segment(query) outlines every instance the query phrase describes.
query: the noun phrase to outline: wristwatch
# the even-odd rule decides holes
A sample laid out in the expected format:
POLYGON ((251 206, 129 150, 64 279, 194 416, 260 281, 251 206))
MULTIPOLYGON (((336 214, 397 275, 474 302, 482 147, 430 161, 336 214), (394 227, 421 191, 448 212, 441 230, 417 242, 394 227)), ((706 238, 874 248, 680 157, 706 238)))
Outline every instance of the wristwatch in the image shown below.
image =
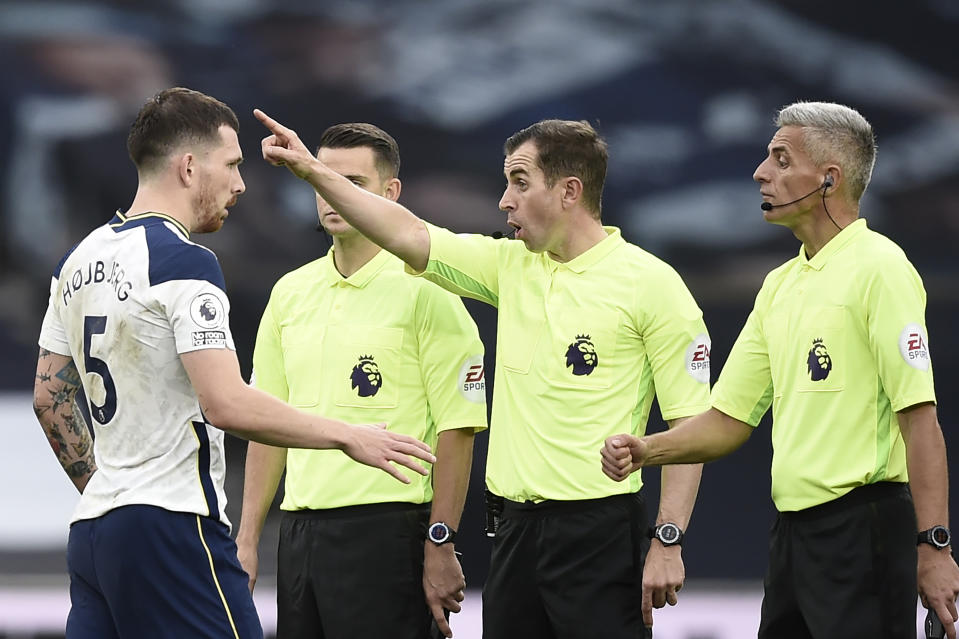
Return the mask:
POLYGON ((656 538, 661 542, 663 546, 668 546, 681 545, 682 541, 684 537, 684 533, 680 527, 676 524, 671 522, 667 522, 658 525, 651 529, 649 535, 651 539, 656 538))
POLYGON ((427 539, 438 546, 452 542, 456 535, 456 531, 454 530, 444 522, 435 522, 429 526, 427 533, 427 539))
POLYGON ((917 540, 917 544, 924 543, 931 545, 939 550, 947 547, 951 544, 951 535, 949 529, 941 525, 936 525, 929 529, 919 532, 917 540))

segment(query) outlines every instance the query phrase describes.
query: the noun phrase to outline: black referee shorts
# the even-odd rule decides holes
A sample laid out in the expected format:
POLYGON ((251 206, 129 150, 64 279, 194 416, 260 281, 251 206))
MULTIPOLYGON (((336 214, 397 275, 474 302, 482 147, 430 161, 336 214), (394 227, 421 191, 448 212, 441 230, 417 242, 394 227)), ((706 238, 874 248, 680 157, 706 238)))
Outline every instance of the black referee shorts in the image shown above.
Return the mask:
POLYGON ((759 635, 759 639, 835 639, 839 638, 916 639, 917 567, 917 527, 912 499, 907 484, 885 482, 860 487, 831 502, 800 511, 779 513, 773 528, 759 635))
POLYGON ((639 639, 650 636, 641 617, 642 571, 649 544, 644 501, 637 493, 592 500, 560 502, 548 501, 537 504, 506 501, 493 544, 490 571, 483 592, 483 639, 639 639))
POLYGON ((278 554, 277 589, 278 618, 276 636, 286 639, 352 639, 359 637, 374 639, 426 639, 431 637, 432 616, 426 605, 422 582, 425 539, 431 504, 380 503, 324 510, 284 511, 281 521, 278 554))

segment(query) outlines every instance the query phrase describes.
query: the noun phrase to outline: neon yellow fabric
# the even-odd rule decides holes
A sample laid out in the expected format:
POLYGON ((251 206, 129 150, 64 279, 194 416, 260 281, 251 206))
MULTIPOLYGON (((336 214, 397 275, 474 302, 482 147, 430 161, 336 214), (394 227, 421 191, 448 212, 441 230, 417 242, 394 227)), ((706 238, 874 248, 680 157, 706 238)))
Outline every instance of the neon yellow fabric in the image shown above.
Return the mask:
POLYGON ((900 248, 889 239, 868 229, 862 218, 847 226, 810 260, 800 248, 800 255, 768 274, 751 313, 712 391, 713 407, 754 427, 772 404, 773 412, 772 494, 779 511, 800 510, 832 500, 861 485, 882 481, 907 481, 905 450, 895 412, 919 403, 936 401, 924 319, 926 297, 921 279, 900 248))

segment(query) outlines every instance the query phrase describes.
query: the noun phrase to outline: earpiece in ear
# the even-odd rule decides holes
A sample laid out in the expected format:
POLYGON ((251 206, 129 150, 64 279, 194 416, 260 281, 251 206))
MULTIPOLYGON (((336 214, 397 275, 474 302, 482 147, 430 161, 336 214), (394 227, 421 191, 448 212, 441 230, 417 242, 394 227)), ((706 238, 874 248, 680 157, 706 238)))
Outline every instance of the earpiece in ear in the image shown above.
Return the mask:
POLYGON ((834 182, 832 176, 827 174, 823 182, 822 188, 828 188, 833 186, 834 182))

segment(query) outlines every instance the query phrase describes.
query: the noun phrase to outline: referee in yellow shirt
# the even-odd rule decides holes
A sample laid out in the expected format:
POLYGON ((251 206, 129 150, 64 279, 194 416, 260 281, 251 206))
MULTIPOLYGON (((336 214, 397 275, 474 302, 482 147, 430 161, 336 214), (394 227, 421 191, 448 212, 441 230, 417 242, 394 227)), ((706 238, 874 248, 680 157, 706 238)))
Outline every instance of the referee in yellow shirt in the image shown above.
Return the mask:
POLYGON ((932 368, 924 318, 926 295, 919 275, 900 248, 859 219, 859 201, 869 181, 877 153, 872 128, 857 111, 837 104, 797 102, 780 110, 767 157, 755 171, 767 221, 788 227, 802 243, 798 256, 769 273, 712 393, 712 410, 668 433, 640 439, 626 433, 609 439, 602 452, 604 471, 619 480, 641 466, 711 460, 732 452, 744 442, 771 405, 773 410, 772 496, 779 513, 773 529, 759 635, 762 639, 915 638, 917 589, 924 605, 935 610, 954 639, 959 572, 951 554, 947 507, 948 479, 944 441, 937 419, 932 368))
MULTIPOLYGON (((334 239, 329 254, 285 275, 276 283, 260 324, 254 355, 254 385, 305 411, 349 421, 386 422, 388 429, 429 442, 437 454, 430 477, 415 475, 407 485, 355 463, 340 452, 276 448, 250 442, 248 447, 242 516, 237 538, 239 560, 255 582, 257 570, 257 547, 263 523, 285 467, 286 475, 278 553, 278 636, 290 639, 385 637, 392 639, 426 639, 433 619, 444 635, 451 635, 443 610, 460 611, 465 581, 453 548, 469 482, 474 433, 487 427, 483 350, 475 325, 458 297, 404 272, 403 263, 365 238, 341 217, 336 208, 317 197, 320 224, 334 239)), ((330 126, 320 140, 318 158, 361 189, 391 202, 400 196, 399 149, 393 137, 371 124, 355 123, 330 126)))
POLYGON ((681 544, 698 488, 702 466, 676 467, 666 471, 652 543, 637 474, 623 485, 610 481, 599 468, 597 451, 607 437, 623 430, 642 436, 654 394, 669 425, 708 409, 709 341, 700 310, 673 268, 623 239, 617 229, 601 225, 600 208, 607 161, 606 143, 588 123, 544 119, 506 140, 504 172, 508 184, 499 204, 518 241, 452 233, 427 224, 402 207, 357 189, 310 155, 296 135, 261 112, 255 112, 274 134, 263 140, 264 156, 310 182, 355 227, 406 262, 410 269, 456 293, 484 301, 499 308, 496 371, 487 472, 487 489, 505 500, 484 593, 483 622, 486 639, 623 638, 649 636, 653 608, 674 602, 684 579, 681 544))

